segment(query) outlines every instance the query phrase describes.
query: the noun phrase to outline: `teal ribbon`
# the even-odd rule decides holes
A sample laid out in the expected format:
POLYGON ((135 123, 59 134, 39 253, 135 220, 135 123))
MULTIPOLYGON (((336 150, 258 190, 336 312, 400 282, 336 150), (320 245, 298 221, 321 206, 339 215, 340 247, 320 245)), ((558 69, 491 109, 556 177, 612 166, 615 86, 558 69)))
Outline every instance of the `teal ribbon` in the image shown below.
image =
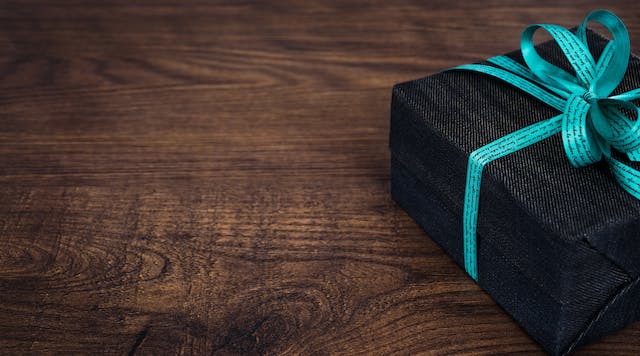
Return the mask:
POLYGON ((505 56, 492 57, 488 60, 492 65, 468 64, 449 69, 475 71, 500 79, 528 93, 561 112, 561 114, 518 130, 477 149, 470 154, 467 172, 463 216, 463 237, 465 270, 474 280, 478 280, 476 236, 482 170, 489 163, 561 132, 565 152, 570 164, 577 168, 589 165, 605 159, 620 187, 640 200, 640 172, 611 156, 611 148, 623 153, 633 162, 640 161, 640 109, 629 101, 640 98, 640 88, 617 95, 610 96, 625 76, 630 54, 630 46, 628 32, 620 19, 609 11, 599 10, 589 14, 578 28, 575 34, 560 26, 548 24, 538 24, 527 27, 521 36, 521 49, 526 67, 505 56), (533 34, 540 29, 547 31, 559 46, 575 72, 575 76, 548 62, 537 53, 533 43, 533 34), (591 21, 598 22, 611 32, 613 39, 609 41, 597 62, 589 51, 586 33, 586 24, 591 21), (635 120, 626 115, 632 112, 635 120))

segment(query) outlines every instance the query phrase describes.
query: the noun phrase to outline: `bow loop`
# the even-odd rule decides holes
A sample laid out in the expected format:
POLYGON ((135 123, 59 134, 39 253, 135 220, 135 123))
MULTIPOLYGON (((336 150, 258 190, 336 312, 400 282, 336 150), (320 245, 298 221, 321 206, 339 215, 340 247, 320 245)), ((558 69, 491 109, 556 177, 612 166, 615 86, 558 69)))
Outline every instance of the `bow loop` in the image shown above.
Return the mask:
POLYGON ((579 92, 589 88, 596 75, 596 64, 594 59, 585 43, 569 31, 557 25, 542 24, 530 25, 523 33, 521 40, 521 49, 523 58, 533 74, 537 76, 541 82, 548 86, 563 90, 568 96, 572 93, 579 92), (539 29, 543 29, 547 31, 557 43, 577 75, 575 77, 564 70, 548 62, 539 55, 533 43, 533 35, 539 29))
POLYGON ((591 84, 590 90, 600 97, 608 97, 620 83, 624 77, 628 64, 630 53, 630 41, 628 32, 622 21, 617 16, 610 12, 605 10, 597 10, 589 14, 584 20, 577 30, 577 36, 587 47, 586 26, 591 21, 601 23, 611 34, 614 38, 606 47, 597 64, 599 74, 591 84))
POLYGON ((626 154, 634 161, 640 160, 640 120, 630 120, 620 109, 636 113, 639 109, 627 100, 608 97, 621 82, 626 71, 630 49, 628 33, 620 19, 608 11, 598 10, 589 14, 578 28, 575 34, 557 25, 539 24, 529 26, 522 34, 521 47, 524 60, 537 81, 548 89, 561 94, 566 98, 562 123, 562 137, 566 155, 572 165, 579 168, 601 160, 603 156, 610 157, 610 146, 626 154), (533 34, 540 29, 547 31, 557 44, 574 71, 575 76, 543 59, 537 52, 533 43, 533 34), (600 23, 612 33, 613 40, 608 43, 597 62, 589 50, 586 33, 586 24, 592 21, 600 23))
MULTIPOLYGON (((599 133, 607 143, 622 153, 631 154, 631 160, 637 161, 633 152, 640 150, 640 120, 637 119, 640 117, 640 108, 629 102, 613 99, 604 99, 600 101, 598 106, 601 110, 602 117, 610 127, 609 136, 602 132, 599 133), (636 117, 632 120, 625 112, 630 113, 636 117)), ((598 116, 592 114, 594 121, 598 116)))

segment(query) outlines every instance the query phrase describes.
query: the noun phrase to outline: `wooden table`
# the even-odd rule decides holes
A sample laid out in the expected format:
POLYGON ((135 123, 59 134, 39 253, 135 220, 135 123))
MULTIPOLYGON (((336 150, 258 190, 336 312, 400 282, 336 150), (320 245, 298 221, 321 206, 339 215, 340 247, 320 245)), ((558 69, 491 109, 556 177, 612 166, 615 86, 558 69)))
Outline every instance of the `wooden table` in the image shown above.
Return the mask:
MULTIPOLYGON (((606 7, 618 13, 629 27, 634 52, 640 52, 640 8, 635 2, 579 1, 515 1, 509 7, 497 1, 407 1, 393 4, 389 1, 229 1, 42 1, 4 0, 0 6, 0 347, 6 353, 93 353, 104 350, 117 353, 293 353, 316 354, 370 353, 433 354, 538 353, 542 350, 390 199, 389 187, 388 123, 391 85, 515 49, 522 29, 530 23, 547 22, 575 27, 591 9, 606 7)), ((581 351, 587 354, 639 354, 640 322, 581 351)))

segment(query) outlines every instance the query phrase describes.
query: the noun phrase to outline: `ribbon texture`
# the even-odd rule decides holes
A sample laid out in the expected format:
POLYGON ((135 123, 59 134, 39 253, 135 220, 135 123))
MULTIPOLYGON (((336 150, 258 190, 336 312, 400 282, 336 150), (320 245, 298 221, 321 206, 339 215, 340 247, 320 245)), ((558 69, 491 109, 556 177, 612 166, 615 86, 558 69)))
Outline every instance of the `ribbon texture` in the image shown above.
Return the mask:
POLYGON ((640 88, 617 95, 610 96, 625 76, 630 54, 630 46, 628 32, 620 19, 609 11, 599 10, 589 14, 578 28, 575 34, 560 26, 547 24, 530 25, 523 33, 521 39, 521 49, 526 67, 505 56, 492 57, 488 61, 493 65, 470 64, 454 67, 449 70, 466 70, 478 72, 500 79, 526 92, 563 113, 518 130, 477 149, 470 154, 467 171, 463 216, 463 238, 465 269, 474 280, 478 280, 476 237, 482 170, 489 163, 561 132, 565 153, 571 165, 580 168, 605 159, 620 186, 635 197, 640 200, 640 172, 611 156, 611 148, 627 155, 630 161, 640 161, 640 109, 630 101, 640 98, 640 88), (575 72, 575 76, 548 62, 537 53, 533 43, 533 35, 539 28, 547 31, 558 45, 575 72), (586 32, 586 24, 591 21, 598 22, 611 32, 613 36, 596 62, 588 47, 586 32))

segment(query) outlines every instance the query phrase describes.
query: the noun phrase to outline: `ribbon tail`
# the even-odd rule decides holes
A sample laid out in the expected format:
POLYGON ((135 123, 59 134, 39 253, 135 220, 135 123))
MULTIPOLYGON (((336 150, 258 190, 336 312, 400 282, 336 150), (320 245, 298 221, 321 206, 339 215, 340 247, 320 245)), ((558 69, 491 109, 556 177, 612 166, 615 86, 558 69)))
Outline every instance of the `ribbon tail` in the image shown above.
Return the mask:
POLYGON ((627 152, 627 155, 630 161, 636 162, 640 161, 640 149, 638 149, 633 151, 627 152))
POLYGON ((610 166, 612 172, 622 188, 635 197, 635 198, 640 199, 640 172, 629 166, 610 156, 607 160, 610 166))
POLYGON ((616 95, 609 97, 612 99, 628 101, 637 100, 635 99, 640 99, 640 88, 638 88, 616 95))
POLYGON ((563 114, 562 135, 563 143, 566 155, 571 164, 577 168, 589 165, 602 160, 602 151, 598 143, 596 135, 590 125, 598 123, 593 119, 591 123, 587 121, 591 106, 578 95, 573 94, 569 99, 563 114))

